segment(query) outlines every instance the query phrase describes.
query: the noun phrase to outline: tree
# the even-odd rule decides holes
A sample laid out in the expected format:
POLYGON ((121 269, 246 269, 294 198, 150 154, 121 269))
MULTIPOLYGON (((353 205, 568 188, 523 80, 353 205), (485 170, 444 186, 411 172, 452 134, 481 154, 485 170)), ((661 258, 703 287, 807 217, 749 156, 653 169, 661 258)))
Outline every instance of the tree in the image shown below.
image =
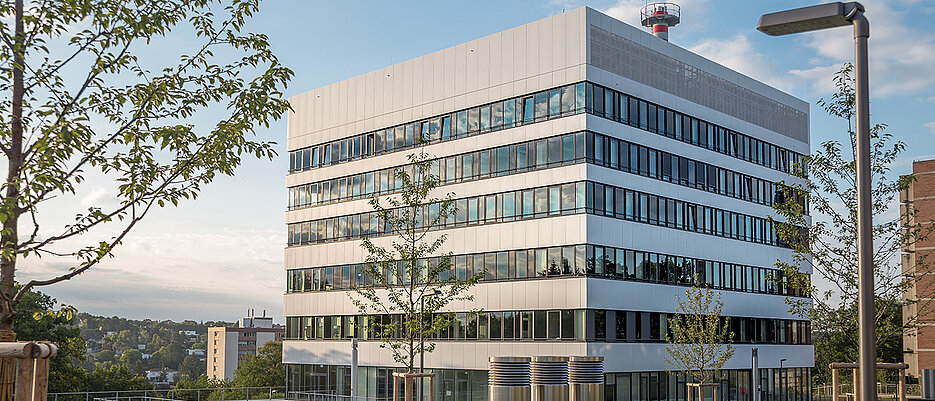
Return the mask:
MULTIPOLYGON (((800 179, 795 183, 780 183, 805 197, 806 203, 788 196, 776 203, 778 239, 788 244, 793 250, 792 260, 779 260, 775 265, 783 271, 783 285, 788 285, 809 298, 787 297, 791 312, 810 319, 816 340, 816 352, 827 352, 840 362, 857 361, 856 345, 833 350, 820 344, 857 344, 857 264, 856 173, 855 169, 856 139, 854 129, 855 101, 852 65, 846 64, 833 78, 837 91, 829 100, 822 99, 818 103, 828 114, 846 120, 849 142, 826 141, 794 168, 794 174, 800 179), (813 282, 812 277, 828 285, 828 289, 820 289, 813 282), (814 222, 809 216, 807 205, 815 212, 814 222)), ((893 139, 884 123, 871 126, 871 152, 873 236, 874 251, 873 256, 876 340, 877 349, 901 348, 903 330, 914 327, 918 317, 929 307, 928 302, 902 298, 921 275, 931 271, 924 254, 915 254, 916 271, 902 272, 900 256, 902 248, 917 243, 929 235, 934 225, 916 222, 917 211, 910 205, 900 210, 893 210, 900 191, 907 189, 915 177, 910 176, 892 177, 891 167, 905 148, 905 143, 893 139), (904 313, 901 321, 892 319, 910 305, 914 313, 904 313)), ((817 379, 828 377, 826 365, 816 363, 817 379)), ((825 356, 817 355, 815 360, 826 360, 825 356)), ((889 359, 885 353, 877 356, 889 359)))
POLYGON ((143 373, 144 369, 143 367, 142 352, 137 349, 131 349, 133 348, 124 350, 119 359, 119 363, 127 367, 132 371, 136 373, 143 373))
POLYGON ((49 387, 49 392, 60 392, 81 391, 76 386, 86 378, 86 372, 81 368, 80 364, 85 361, 85 342, 75 321, 75 311, 73 307, 63 305, 56 311, 57 301, 48 295, 37 291, 28 291, 16 306, 15 329, 18 338, 23 341, 52 341, 58 348, 57 356, 50 360, 49 387))
POLYGON ((270 159, 276 154, 272 143, 251 139, 258 127, 266 127, 290 108, 281 92, 294 74, 273 55, 265 35, 244 32, 246 22, 258 9, 258 0, 215 1, 209 0, 122 1, 106 0, 33 1, 26 5, 23 0, 1 0, 0 5, 0 62, 7 73, 0 75, 0 150, 7 163, 0 213, 0 340, 12 341, 15 307, 30 290, 73 278, 103 261, 151 211, 197 197, 203 187, 220 175, 232 175, 245 156, 270 159), (116 202, 97 204, 76 213, 74 220, 58 226, 41 223, 42 210, 61 209, 77 202, 67 202, 88 179, 111 182, 116 202), (46 279, 33 279, 15 289, 15 275, 21 260, 41 256, 67 267, 46 279), (181 48, 179 56, 165 53, 146 61, 138 50, 164 43, 163 51, 181 48), (179 32, 191 32, 190 49, 168 39, 179 32), (200 127, 189 122, 202 120, 215 122, 200 127))
POLYGON ((668 320, 670 329, 666 336, 668 344, 666 348, 667 354, 665 361, 679 370, 687 371, 697 383, 707 383, 712 381, 715 375, 734 354, 735 349, 731 344, 733 337, 729 327, 729 321, 721 316, 722 304, 720 293, 712 290, 706 285, 702 286, 696 276, 695 285, 687 290, 684 298, 680 296, 677 299, 678 306, 675 315, 668 320))
MULTIPOLYGON (((414 371, 416 355, 434 350, 435 344, 431 342, 423 343, 420 339, 429 338, 452 325, 454 313, 441 311, 452 302, 474 300, 466 291, 483 277, 483 271, 471 277, 459 278, 452 273, 451 253, 441 251, 448 235, 430 232, 454 215, 455 210, 452 192, 438 198, 435 193, 440 183, 438 176, 432 174, 432 161, 425 152, 408 155, 409 164, 396 169, 395 176, 400 184, 398 194, 380 199, 375 196, 370 199, 370 205, 378 217, 378 222, 374 227, 385 227, 381 231, 395 237, 389 246, 379 246, 367 236, 363 239, 362 246, 367 252, 366 264, 362 267, 366 283, 353 286, 354 292, 348 294, 363 316, 401 314, 401 318, 376 321, 371 317, 365 328, 382 341, 381 348, 389 348, 395 361, 405 366, 410 373, 414 371)), ((477 309, 468 313, 477 314, 477 309)))
POLYGON ((206 361, 203 359, 195 355, 187 355, 181 362, 178 367, 179 374, 191 377, 198 377, 206 373, 206 361))
POLYGON ((153 387, 145 378, 133 372, 125 366, 121 365, 110 365, 108 366, 98 365, 94 370, 88 373, 85 391, 93 392, 96 391, 118 391, 137 390, 152 389, 153 387))
POLYGON ((271 341, 258 348, 256 355, 246 355, 244 359, 240 361, 234 372, 233 383, 235 387, 275 387, 282 386, 285 381, 285 369, 282 363, 282 341, 271 341))

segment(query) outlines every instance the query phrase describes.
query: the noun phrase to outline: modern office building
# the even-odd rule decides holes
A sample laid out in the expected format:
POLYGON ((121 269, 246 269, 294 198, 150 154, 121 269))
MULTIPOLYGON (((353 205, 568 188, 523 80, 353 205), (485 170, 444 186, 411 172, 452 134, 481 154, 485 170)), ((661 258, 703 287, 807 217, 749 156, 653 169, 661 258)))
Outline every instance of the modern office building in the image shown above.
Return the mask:
POLYGON ((234 372, 245 355, 256 354, 258 348, 271 341, 283 341, 284 329, 281 325, 274 325, 271 317, 265 317, 265 312, 263 317, 249 316, 239 319, 236 327, 208 327, 207 350, 207 375, 209 379, 216 379, 220 380, 233 378, 234 372))
POLYGON ((738 349, 720 376, 722 400, 751 400, 751 384, 759 384, 765 400, 808 400, 813 353, 807 320, 790 314, 783 298, 796 295, 771 277, 781 277, 772 264, 793 254, 773 233, 771 205, 782 193, 774 183, 793 180, 790 167, 810 150, 807 103, 590 8, 579 8, 294 96, 288 126, 289 169, 284 309, 287 325, 283 354, 289 391, 349 391, 350 337, 360 337, 360 395, 385 396, 391 392, 391 372, 399 367, 360 324, 389 316, 360 316, 347 291, 362 279, 356 268, 366 257, 359 238, 366 235, 383 244, 391 239, 372 223, 368 197, 394 193, 394 169, 406 163, 406 155, 421 149, 437 158, 443 193, 454 192, 459 212, 437 230, 447 234, 457 276, 486 271, 485 280, 472 289, 474 303, 453 305, 453 311, 484 310, 476 320, 460 312, 456 326, 434 339, 437 349, 424 357, 427 369, 438 373, 436 393, 443 400, 485 400, 489 356, 604 355, 607 400, 683 400, 685 375, 667 372, 665 335, 668 319, 695 274, 720 291, 738 349), (759 376, 751 379, 751 352, 759 348, 759 376))
MULTIPOLYGON (((907 323, 910 316, 917 317, 910 328, 903 332, 904 361, 909 364, 908 374, 920 378, 920 369, 935 369, 935 313, 933 313, 933 300, 935 300, 935 274, 932 270, 933 261, 932 256, 935 249, 935 235, 930 234, 904 248, 902 263, 903 273, 916 278, 904 294, 904 300, 909 301, 904 307, 904 319, 907 323)), ((909 206, 915 210, 914 223, 928 223, 935 222, 935 160, 913 161, 912 172, 915 179, 906 190, 901 192, 900 199, 904 213, 909 206)))

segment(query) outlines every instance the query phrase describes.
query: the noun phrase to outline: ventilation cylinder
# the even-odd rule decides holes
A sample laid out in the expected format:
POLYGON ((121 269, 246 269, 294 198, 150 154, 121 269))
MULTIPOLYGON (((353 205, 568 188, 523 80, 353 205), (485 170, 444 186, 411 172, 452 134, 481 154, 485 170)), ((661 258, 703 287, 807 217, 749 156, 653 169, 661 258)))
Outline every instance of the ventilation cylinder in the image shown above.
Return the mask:
POLYGON ((489 401, 530 401, 531 396, 530 381, 530 357, 489 357, 488 387, 489 401))
POLYGON ((536 356, 531 359, 530 371, 531 375, 531 385, 532 389, 531 393, 533 401, 565 401, 569 399, 568 386, 568 357, 546 356, 536 356))
POLYGON ((603 357, 597 356, 571 356, 568 362, 569 401, 600 401, 604 400, 604 384, 603 357))

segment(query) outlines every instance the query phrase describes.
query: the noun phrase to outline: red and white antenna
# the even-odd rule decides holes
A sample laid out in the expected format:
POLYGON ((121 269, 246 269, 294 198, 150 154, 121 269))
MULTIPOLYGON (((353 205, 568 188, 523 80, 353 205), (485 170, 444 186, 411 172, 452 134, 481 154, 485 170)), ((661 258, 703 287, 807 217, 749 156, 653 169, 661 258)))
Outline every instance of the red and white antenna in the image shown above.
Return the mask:
POLYGON ((641 8, 642 25, 652 29, 653 35, 664 40, 668 41, 668 28, 677 25, 680 21, 680 8, 676 3, 659 2, 647 4, 641 8))

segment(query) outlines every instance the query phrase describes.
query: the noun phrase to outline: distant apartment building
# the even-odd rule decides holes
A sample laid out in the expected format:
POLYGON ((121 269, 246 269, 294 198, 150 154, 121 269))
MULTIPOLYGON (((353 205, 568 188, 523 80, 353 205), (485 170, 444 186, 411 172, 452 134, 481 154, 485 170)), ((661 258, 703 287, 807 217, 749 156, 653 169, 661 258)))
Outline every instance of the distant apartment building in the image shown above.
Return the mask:
POLYGON ((207 374, 209 379, 216 379, 220 380, 232 378, 240 360, 247 354, 256 354, 258 348, 271 341, 281 341, 284 333, 284 328, 273 324, 272 317, 261 317, 249 316, 239 319, 237 327, 212 327, 208 329, 207 356, 207 374))
MULTIPOLYGON (((935 235, 930 235, 904 248, 902 267, 904 274, 918 276, 914 283, 904 294, 904 300, 918 300, 904 306, 903 320, 906 320, 913 316, 918 316, 914 328, 905 330, 903 339, 904 359, 910 366, 908 374, 919 377, 921 369, 935 369, 935 316, 932 312, 932 305, 935 276, 930 269, 935 259, 931 256, 935 248, 935 235), (928 268, 920 267, 927 264, 928 268)), ((935 159, 914 162, 912 170, 915 180, 908 189, 900 193, 901 210, 911 207, 918 211, 914 219, 919 222, 935 222, 935 159)))

